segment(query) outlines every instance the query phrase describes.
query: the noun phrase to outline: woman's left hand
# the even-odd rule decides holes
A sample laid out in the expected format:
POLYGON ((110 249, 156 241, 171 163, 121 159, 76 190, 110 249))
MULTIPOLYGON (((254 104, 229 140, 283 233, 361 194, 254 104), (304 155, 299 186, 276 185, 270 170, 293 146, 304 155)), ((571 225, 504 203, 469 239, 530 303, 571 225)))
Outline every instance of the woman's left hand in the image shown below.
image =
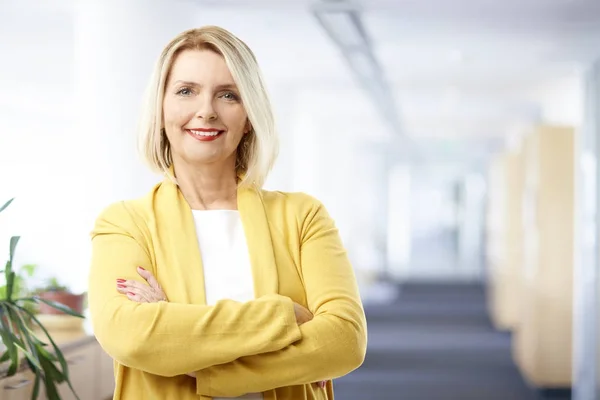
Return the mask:
POLYGON ((164 292, 155 277, 148 271, 141 267, 137 267, 138 274, 148 283, 143 283, 133 280, 117 279, 117 290, 118 292, 126 295, 130 300, 142 303, 150 303, 162 301, 168 301, 164 292))

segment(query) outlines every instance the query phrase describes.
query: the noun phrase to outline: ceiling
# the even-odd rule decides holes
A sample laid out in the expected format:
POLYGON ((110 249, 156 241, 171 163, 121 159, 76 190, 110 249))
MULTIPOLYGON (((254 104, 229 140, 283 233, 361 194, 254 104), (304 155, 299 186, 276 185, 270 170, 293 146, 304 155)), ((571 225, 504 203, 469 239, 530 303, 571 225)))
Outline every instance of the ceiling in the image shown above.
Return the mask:
MULTIPOLYGON (((495 138, 505 135, 510 126, 540 117, 539 104, 529 95, 531 89, 577 73, 597 57, 600 47, 600 1, 591 0, 365 0, 352 2, 358 7, 375 55, 396 100, 404 134, 419 138, 428 137, 495 138)), ((243 38, 254 50, 274 90, 312 91, 316 88, 322 91, 344 90, 336 97, 338 109, 345 99, 352 111, 364 106, 362 100, 349 105, 353 96, 364 96, 340 51, 317 22, 310 9, 317 1, 307 0, 179 0, 198 5, 198 24, 222 25, 243 38)), ((23 0, 3 9, 2 24, 20 35, 19 57, 23 59, 1 83, 6 85, 36 73, 49 78, 72 72, 50 62, 40 70, 40 60, 58 56, 68 58, 68 46, 50 50, 27 23, 18 31, 18 16, 27 8, 27 15, 41 19, 35 23, 64 43, 72 41, 72 0, 57 0, 36 3, 48 5, 43 9, 27 7, 34 0, 23 0)), ((9 41, 3 41, 0 48, 5 54, 11 54, 9 41)))
MULTIPOLYGON (((405 134, 417 137, 459 136, 464 138, 505 135, 512 125, 536 120, 540 116, 539 105, 526 93, 566 76, 575 76, 598 56, 600 36, 600 2, 592 0, 451 0, 365 0, 352 2, 361 10, 361 17, 372 44, 373 51, 396 98, 405 134)), ((315 1, 279 0, 261 0, 249 2, 242 0, 194 0, 210 14, 222 12, 223 20, 216 22, 231 27, 255 47, 267 70, 267 75, 278 81, 293 81, 334 88, 348 84, 353 78, 340 53, 315 20, 310 10, 315 1), (277 48, 277 57, 272 56, 272 48, 277 48), (262 21, 256 25, 250 21, 262 21)))

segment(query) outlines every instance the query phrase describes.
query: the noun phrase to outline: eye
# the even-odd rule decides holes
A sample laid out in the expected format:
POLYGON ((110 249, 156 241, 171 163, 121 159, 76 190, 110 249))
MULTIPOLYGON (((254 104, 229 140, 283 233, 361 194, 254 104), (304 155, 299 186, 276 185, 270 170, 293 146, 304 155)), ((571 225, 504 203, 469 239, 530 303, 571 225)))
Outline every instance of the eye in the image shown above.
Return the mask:
POLYGON ((189 88, 185 87, 178 90, 176 94, 184 96, 188 96, 192 94, 192 90, 189 88))
POLYGON ((219 97, 221 97, 227 100, 232 101, 238 101, 239 99, 239 97, 233 92, 226 92, 219 97))

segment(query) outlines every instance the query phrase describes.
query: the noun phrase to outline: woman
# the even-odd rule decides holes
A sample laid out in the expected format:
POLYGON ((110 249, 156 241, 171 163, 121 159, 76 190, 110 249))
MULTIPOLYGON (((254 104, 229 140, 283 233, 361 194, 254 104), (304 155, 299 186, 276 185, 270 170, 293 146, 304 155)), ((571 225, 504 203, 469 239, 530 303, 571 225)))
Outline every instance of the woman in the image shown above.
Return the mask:
POLYGON ((333 399, 332 380, 360 367, 366 352, 366 322, 353 272, 334 223, 318 200, 303 194, 264 191, 261 187, 278 151, 271 108, 255 57, 249 48, 232 34, 216 26, 185 31, 169 43, 161 54, 152 79, 141 129, 142 152, 149 164, 167 177, 143 198, 112 204, 101 213, 92 232, 93 254, 90 278, 89 301, 95 335, 105 351, 115 359, 116 389, 114 399, 208 399, 212 398, 303 399, 333 399))

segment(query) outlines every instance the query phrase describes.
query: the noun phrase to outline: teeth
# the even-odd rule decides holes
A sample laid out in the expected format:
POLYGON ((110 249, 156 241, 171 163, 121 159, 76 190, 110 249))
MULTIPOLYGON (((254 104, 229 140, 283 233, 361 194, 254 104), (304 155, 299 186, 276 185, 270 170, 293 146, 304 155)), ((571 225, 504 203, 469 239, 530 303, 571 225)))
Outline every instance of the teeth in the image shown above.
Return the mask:
POLYGON ((210 132, 194 131, 190 131, 194 134, 198 136, 215 136, 219 134, 220 132, 218 131, 210 132))

